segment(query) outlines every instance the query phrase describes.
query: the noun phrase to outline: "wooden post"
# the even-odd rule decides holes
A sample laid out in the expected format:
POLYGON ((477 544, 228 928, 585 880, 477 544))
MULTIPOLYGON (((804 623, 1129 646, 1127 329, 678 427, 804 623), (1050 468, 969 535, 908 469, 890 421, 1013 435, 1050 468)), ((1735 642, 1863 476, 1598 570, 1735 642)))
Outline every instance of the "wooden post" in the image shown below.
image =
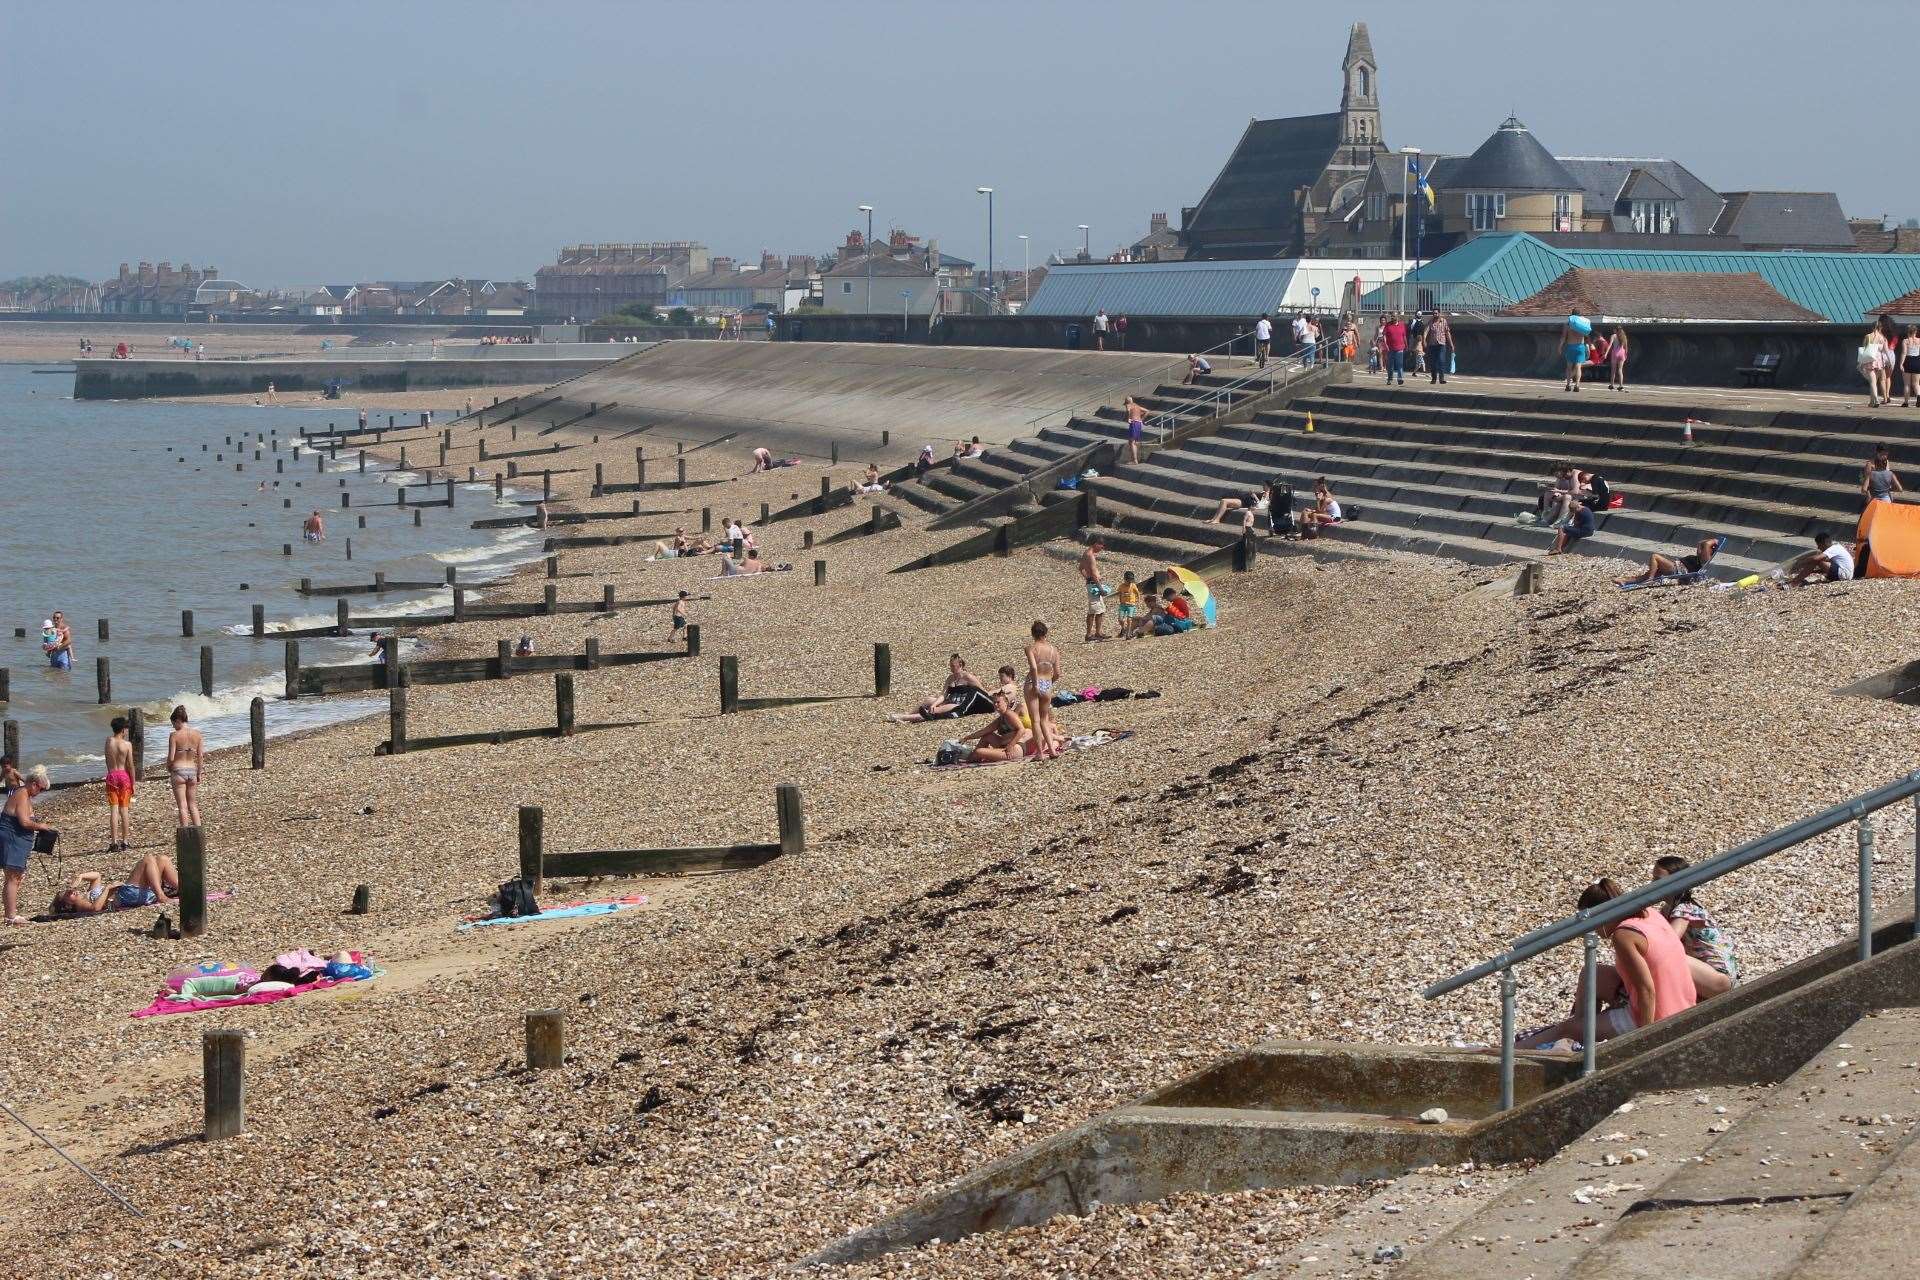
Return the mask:
POLYGON ((388 688, 396 687, 405 683, 404 672, 400 664, 399 651, 400 640, 397 634, 390 633, 381 639, 385 683, 388 688))
POLYGON ((702 532, 710 532, 712 527, 712 517, 711 506, 701 508, 701 524, 702 532))
POLYGON ((556 612, 557 604, 557 588, 552 585, 546 585, 543 592, 542 614, 551 615, 556 612))
POLYGON ((497 654, 496 658, 497 678, 506 678, 510 673, 510 666, 513 654, 513 646, 511 641, 503 639, 497 641, 497 654))
POLYGON ((446 504, 450 511, 455 505, 455 497, 456 491, 454 479, 449 475, 445 482, 446 492, 446 504))
POLYGON ((352 561, 352 548, 353 544, 350 536, 345 541, 345 560, 352 561))
POLYGON ((600 605, 600 611, 604 613, 611 613, 615 606, 615 588, 613 584, 604 584, 602 599, 600 605))
POLYGON ((559 1009, 528 1011, 525 1018, 526 1061, 529 1070, 559 1069, 562 1065, 564 1057, 564 1012, 559 1009))
POLYGON ((407 709, 407 686, 395 685, 389 688, 389 717, 390 723, 389 754, 395 755, 404 753, 406 749, 407 731, 406 721, 407 709))
POLYGON ((830 442, 830 463, 837 466, 839 462, 839 445, 837 440, 830 442))
POLYGON ((109 620, 104 617, 97 619, 97 637, 98 641, 104 643, 109 640, 109 620))
POLYGON ((875 643, 873 653, 875 697, 887 697, 890 692, 891 664, 890 646, 886 643, 875 643))
POLYGON ((455 622, 465 621, 466 616, 466 588, 455 586, 452 592, 452 615, 455 622))
POLYGON ((546 578, 550 579, 554 579, 558 577, 558 556, 548 556, 546 560, 546 578))
POLYGON ((349 632, 349 605, 345 597, 336 601, 336 612, 335 631, 338 636, 347 636, 349 632))
POLYGON ((826 561, 817 559, 814 562, 814 585, 817 587, 825 585, 826 579, 826 561))
POLYGON ((521 805, 519 809, 519 856, 520 878, 536 894, 543 888, 544 872, 543 854, 544 836, 544 810, 539 805, 521 805))
POLYGON ((882 529, 884 516, 884 509, 875 503, 870 509, 868 534, 872 535, 880 533, 882 529))
POLYGON ((385 591, 385 580, 386 576, 385 572, 376 570, 373 575, 373 587, 376 593, 385 591))
POLYGON ((494 485, 496 496, 496 501, 502 500, 504 493, 504 482, 502 474, 497 471, 494 476, 494 485))
POLYGON ((354 915, 365 915, 369 913, 370 907, 371 886, 363 883, 356 886, 348 912, 354 915))
POLYGON ((1252 570, 1255 564, 1257 553, 1257 547, 1252 529, 1248 528, 1234 547, 1233 566, 1234 572, 1246 572, 1252 570))
POLYGON ((181 634, 183 638, 190 638, 194 636, 194 618, 193 611, 189 609, 181 611, 181 634))
POLYGON ((1011 544, 1011 530, 1013 522, 1009 521, 996 527, 993 540, 993 554, 1000 559, 1010 557, 1012 549, 1011 544))
POLYGON ((770 524, 770 505, 763 501, 760 506, 760 515, 758 523, 762 526, 766 526, 770 524))
POLYGON ((143 708, 133 707, 128 710, 127 716, 129 723, 129 742, 133 756, 134 768, 132 772, 134 778, 139 778, 144 769, 145 749, 145 720, 143 708))
POLYGON ((292 554, 292 548, 290 543, 283 543, 283 557, 290 557, 292 554))
POLYGON ((249 705, 250 755, 250 767, 255 770, 265 769, 266 759, 266 744, 265 705, 263 698, 255 696, 249 705))
POLYGON ((680 457, 676 459, 677 469, 677 478, 676 487, 684 489, 686 486, 686 462, 684 457, 680 457))
POLYGON ((284 658, 285 680, 284 697, 288 700, 297 699, 300 695, 300 682, 301 660, 299 641, 289 639, 285 643, 284 658))
POLYGON ((199 672, 202 697, 211 697, 213 690, 213 652, 211 646, 201 646, 199 656, 199 672))
POLYGON ((552 495, 551 470, 543 470, 542 474, 543 482, 543 501, 551 501, 552 495))
POLYGON ((604 464, 595 462, 595 476, 592 497, 601 497, 604 484, 604 464))
POLYGON ((890 430, 883 429, 881 433, 881 444, 883 448, 890 444, 890 430))
POLYGON ((106 656, 96 657, 96 678, 97 704, 104 705, 111 700, 111 690, 110 661, 106 656))
POLYGON ((366 473, 367 463, 367 455, 363 447, 358 456, 358 469, 361 474, 366 473))
POLYGON ((407 486, 402 485, 397 487, 397 499, 396 506, 401 509, 407 508, 407 486))
POLYGON ((590 671, 597 670, 599 666, 599 657, 600 643, 598 638, 590 637, 585 640, 584 668, 590 671))
POLYGON ((719 661, 720 699, 722 714, 731 714, 738 711, 738 658, 734 656, 722 656, 719 661))
POLYGON ((18 765, 21 763, 20 731, 18 720, 8 719, 0 723, 0 750, 18 765))
POLYGON ((814 544, 814 533, 811 529, 803 532, 803 538, 802 549, 811 549, 814 544))
POLYGON ((265 635, 264 606, 260 604, 254 604, 251 608, 253 634, 256 639, 265 635))
POLYGON ((194 825, 176 828, 175 843, 175 860, 179 883, 179 927, 183 940, 204 935, 207 920, 205 843, 203 829, 194 825))
POLYGON ((203 1102, 204 1140, 211 1142, 235 1137, 244 1131, 244 1082, 246 1033, 239 1027, 203 1030, 203 1102))
POLYGON ((820 486, 820 493, 814 504, 814 514, 819 515, 824 515, 827 509, 827 505, 830 492, 830 479, 823 475, 820 486))
POLYGON ((416 528, 423 527, 423 512, 419 507, 415 507, 413 511, 413 523, 416 528))
POLYGON ((575 690, 573 673, 561 672, 555 674, 555 692, 557 729, 560 736, 568 737, 573 735, 575 727, 575 690))
POLYGON ((776 808, 781 855, 798 855, 805 851, 804 812, 800 788, 793 784, 779 784, 776 788, 776 808))
POLYGON ((646 463, 643 449, 636 449, 636 483, 642 485, 646 484, 646 463))
POLYGON ((457 567, 453 566, 449 566, 445 572, 445 583, 450 587, 456 585, 457 581, 457 567))
POLYGON ((700 652, 700 624, 689 624, 686 629, 687 656, 698 656, 700 652))
POLYGON ((0 703, 10 702, 10 671, 6 668, 0 668, 0 703))

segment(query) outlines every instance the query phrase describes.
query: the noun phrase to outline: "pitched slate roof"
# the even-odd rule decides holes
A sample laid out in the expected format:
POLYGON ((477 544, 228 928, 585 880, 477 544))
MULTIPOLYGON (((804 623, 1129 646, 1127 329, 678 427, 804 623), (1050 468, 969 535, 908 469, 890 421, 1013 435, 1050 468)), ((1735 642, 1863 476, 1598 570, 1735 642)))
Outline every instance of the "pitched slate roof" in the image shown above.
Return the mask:
POLYGON ((1292 240, 1300 223, 1294 192, 1317 181, 1340 143, 1341 112, 1250 122, 1229 159, 1182 228, 1197 252, 1204 253, 1209 238, 1246 242, 1249 233, 1282 252, 1292 240))
POLYGON ((1467 190, 1572 192, 1584 188, 1547 150, 1516 117, 1510 117, 1466 159, 1451 171, 1450 180, 1454 187, 1467 190))
POLYGON ((1674 272, 1590 269, 1570 268, 1537 293, 1500 313, 1512 316, 1563 316, 1574 310, 1597 319, 1640 320, 1820 321, 1825 317, 1784 297, 1757 273, 1674 272))
MULTIPOLYGON (((872 275, 876 277, 925 277, 934 274, 925 264, 923 257, 900 259, 885 253, 871 254, 872 275)), ((823 273, 824 277, 842 278, 851 277, 865 278, 868 273, 868 256, 859 256, 838 264, 823 273)))
POLYGON ((1472 281, 1511 301, 1528 298, 1572 267, 1671 272, 1757 273, 1783 295, 1834 322, 1852 324, 1876 303, 1920 286, 1920 254, 1866 254, 1851 252, 1773 252, 1746 250, 1707 251, 1562 248, 1525 233, 1497 232, 1480 235, 1411 273, 1410 278, 1431 281, 1472 281))
POLYGON ((1856 248, 1854 236, 1834 192, 1783 192, 1751 191, 1726 193, 1727 204, 1713 230, 1736 237, 1746 244, 1769 246, 1856 248))
POLYGON ((1725 203, 1721 195, 1677 161, 1660 158, 1597 157, 1570 157, 1556 157, 1585 191, 1585 210, 1588 215, 1605 212, 1611 215, 1613 231, 1632 231, 1630 200, 1635 199, 1676 199, 1674 234, 1709 234, 1725 203), (1629 186, 1651 181, 1672 194, 1665 195, 1629 193, 1629 186))

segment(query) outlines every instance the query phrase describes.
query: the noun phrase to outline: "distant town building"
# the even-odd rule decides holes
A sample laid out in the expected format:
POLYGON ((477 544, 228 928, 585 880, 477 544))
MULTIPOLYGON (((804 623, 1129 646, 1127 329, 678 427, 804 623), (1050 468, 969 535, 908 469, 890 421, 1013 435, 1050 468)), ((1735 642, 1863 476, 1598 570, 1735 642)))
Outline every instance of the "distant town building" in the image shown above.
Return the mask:
POLYGON ((1126 251, 1127 260, 1145 262, 1183 260, 1186 252, 1181 243, 1180 234, 1170 228, 1168 214, 1155 213, 1150 216, 1148 234, 1132 243, 1126 251))
POLYGON ((896 314, 902 312, 921 315, 978 309, 970 301, 974 288, 974 262, 941 253, 935 240, 921 248, 917 238, 895 229, 885 245, 867 246, 860 231, 851 232, 837 251, 834 265, 822 273, 821 305, 830 312, 896 314))
POLYGON ((1856 251, 1866 253, 1920 253, 1920 224, 1910 219, 1907 224, 1895 227, 1887 226, 1884 218, 1858 218, 1849 220, 1849 228, 1854 237, 1856 251))
POLYGON ((786 257, 763 251, 758 267, 751 267, 727 257, 713 257, 711 270, 685 279, 669 287, 665 306, 686 308, 699 313, 732 313, 754 308, 781 312, 787 310, 790 300, 804 295, 816 263, 810 255, 791 255, 786 257))
POLYGON ((544 317, 569 317, 585 323, 630 305, 665 306, 669 290, 689 277, 706 274, 713 268, 706 245, 689 241, 589 244, 563 247, 556 263, 537 269, 534 284, 534 310, 544 317))
POLYGON ((156 266, 143 261, 134 269, 121 262, 117 277, 99 287, 98 310, 106 314, 181 317, 203 315, 219 310, 239 310, 254 298, 252 291, 238 281, 221 279, 216 267, 196 269, 186 262, 177 269, 164 260, 156 266))

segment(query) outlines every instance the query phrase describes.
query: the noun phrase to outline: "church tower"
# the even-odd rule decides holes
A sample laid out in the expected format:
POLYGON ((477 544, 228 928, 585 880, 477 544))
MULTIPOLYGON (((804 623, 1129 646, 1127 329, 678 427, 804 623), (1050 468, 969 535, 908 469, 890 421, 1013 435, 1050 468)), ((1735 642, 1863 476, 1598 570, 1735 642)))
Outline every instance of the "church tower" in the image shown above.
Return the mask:
POLYGON ((1377 78, 1378 70, 1366 23, 1354 23, 1351 29, 1343 66, 1342 123, 1341 146, 1346 147, 1364 147, 1370 150, 1383 143, 1380 127, 1377 78))

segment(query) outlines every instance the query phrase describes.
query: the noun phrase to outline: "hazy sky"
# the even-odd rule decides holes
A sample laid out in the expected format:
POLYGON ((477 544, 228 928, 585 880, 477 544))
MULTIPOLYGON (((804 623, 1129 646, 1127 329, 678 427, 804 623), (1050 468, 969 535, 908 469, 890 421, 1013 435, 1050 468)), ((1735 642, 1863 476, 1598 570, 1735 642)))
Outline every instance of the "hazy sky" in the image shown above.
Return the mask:
POLYGON ((986 216, 976 185, 996 186, 996 258, 1018 268, 1025 231, 1035 259, 1077 247, 1083 221, 1098 253, 1143 235, 1149 213, 1196 203, 1249 119, 1334 110, 1349 20, 1368 21, 1380 66, 1384 132, 1390 145, 1467 152, 1514 110, 1556 154, 1669 155, 1718 188, 1836 189, 1849 215, 1920 215, 1920 166, 1899 111, 1914 48, 1902 6, 1811 6, 1798 0, 1400 3, 1329 5, 1146 2, 786 3, 497 3, 492 0, 0 0, 0 277, 53 270, 106 279, 121 260, 191 260, 260 287, 460 274, 527 278, 565 242, 694 238, 732 256, 828 250, 875 204, 877 230, 898 225, 967 258, 985 258, 986 216))

